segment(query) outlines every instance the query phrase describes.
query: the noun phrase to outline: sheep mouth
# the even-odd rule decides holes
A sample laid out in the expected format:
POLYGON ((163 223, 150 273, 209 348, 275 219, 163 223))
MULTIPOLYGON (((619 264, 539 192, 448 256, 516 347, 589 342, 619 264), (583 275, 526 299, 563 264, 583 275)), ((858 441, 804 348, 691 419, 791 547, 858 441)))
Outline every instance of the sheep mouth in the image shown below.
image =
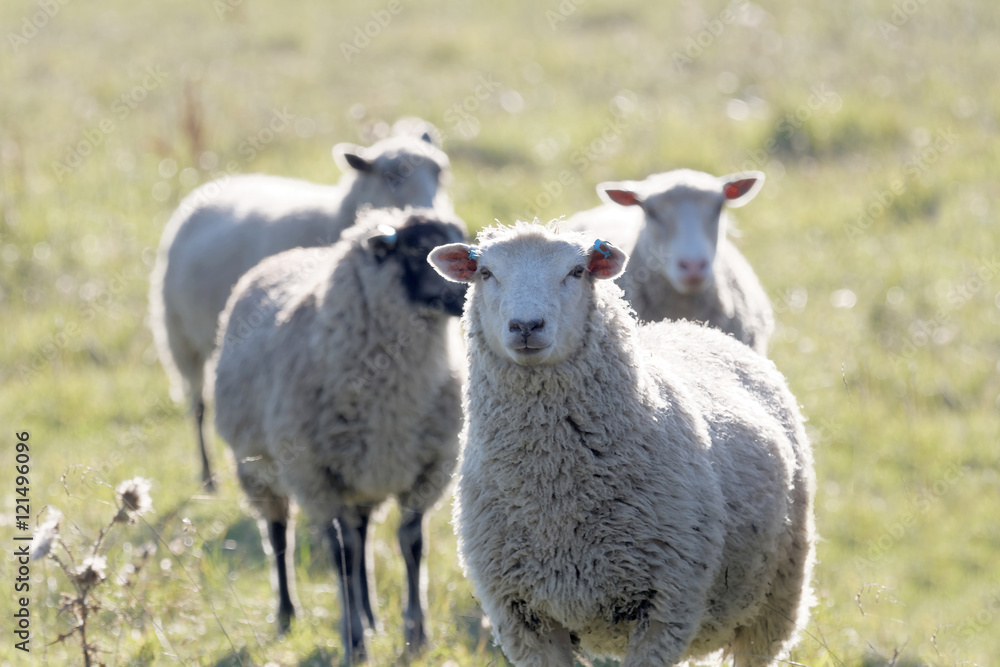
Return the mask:
POLYGON ((710 287, 713 281, 706 277, 702 278, 690 277, 688 278, 683 278, 678 281, 671 281, 678 292, 683 295, 692 296, 703 293, 710 287))
POLYGON ((508 346, 508 349, 515 363, 526 365, 533 365, 541 363, 548 358, 551 345, 537 346, 522 343, 517 345, 508 346))

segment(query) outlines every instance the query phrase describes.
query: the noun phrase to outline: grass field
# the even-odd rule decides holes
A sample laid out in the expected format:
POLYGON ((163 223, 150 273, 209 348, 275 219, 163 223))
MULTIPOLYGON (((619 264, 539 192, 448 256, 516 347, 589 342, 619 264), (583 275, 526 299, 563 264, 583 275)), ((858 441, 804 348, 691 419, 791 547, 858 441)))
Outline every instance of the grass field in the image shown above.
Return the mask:
MULTIPOLYGON (((472 227, 533 216, 548 219, 596 205, 595 183, 687 166, 719 174, 753 167, 768 173, 763 193, 739 215, 741 246, 774 300, 779 324, 771 354, 809 416, 818 476, 818 603, 791 665, 995 665, 1000 652, 1000 535, 997 529, 1000 380, 1000 269, 998 239, 1000 87, 995 86, 1000 12, 990 0, 806 2, 552 0, 490 3, 185 0, 158 3, 117 0, 0 2, 0 422, 4 427, 0 474, 2 565, 0 664, 82 664, 79 637, 52 644, 73 622, 58 606, 70 583, 52 560, 34 561, 30 573, 31 654, 14 649, 16 511, 15 432, 30 432, 30 522, 48 504, 63 511, 62 533, 78 558, 116 511, 111 487, 138 474, 151 479, 154 510, 137 525, 116 525, 103 544, 110 579, 92 594, 101 604, 87 630, 106 664, 323 665, 339 661, 337 583, 318 533, 300 520, 296 560, 302 613, 291 636, 276 639, 267 561, 221 441, 212 448, 223 481, 217 496, 199 495, 194 435, 182 408, 171 403, 145 320, 148 274, 164 223, 184 193, 225 172, 269 172, 331 183, 340 178, 329 151, 336 141, 365 142, 400 115, 421 115, 441 128, 455 171, 450 189, 458 212, 472 227)), ((505 666, 457 564, 447 503, 431 519, 428 564, 432 647, 417 660, 404 657, 400 624, 403 566, 394 537, 397 511, 389 507, 376 531, 376 572, 384 631, 372 639, 372 665, 505 666)))

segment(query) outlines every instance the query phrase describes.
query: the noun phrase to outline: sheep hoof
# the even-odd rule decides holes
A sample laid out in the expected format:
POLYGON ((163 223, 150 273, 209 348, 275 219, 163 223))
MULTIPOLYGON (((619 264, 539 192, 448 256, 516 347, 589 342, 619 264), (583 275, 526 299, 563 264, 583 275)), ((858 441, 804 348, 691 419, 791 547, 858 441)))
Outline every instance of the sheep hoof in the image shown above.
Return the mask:
POLYGON ((341 664, 349 666, 356 665, 367 661, 367 653, 363 641, 362 643, 352 646, 350 652, 345 657, 341 664))
POLYGON ((277 618, 279 636, 287 635, 290 631, 291 627, 291 620, 295 615, 294 610, 280 610, 278 614, 278 620, 277 618))
POLYGON ((404 637, 407 653, 411 655, 415 655, 420 653, 425 648, 427 641, 422 623, 416 624, 411 621, 406 620, 404 630, 404 637))

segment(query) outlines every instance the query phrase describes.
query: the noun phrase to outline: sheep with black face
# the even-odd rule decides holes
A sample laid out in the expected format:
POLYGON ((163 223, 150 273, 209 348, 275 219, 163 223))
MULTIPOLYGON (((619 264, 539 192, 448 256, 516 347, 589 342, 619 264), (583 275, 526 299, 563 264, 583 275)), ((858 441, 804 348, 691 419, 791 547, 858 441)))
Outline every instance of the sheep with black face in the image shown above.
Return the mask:
POLYGON ((403 515, 398 534, 409 580, 404 637, 411 648, 419 648, 425 638, 420 579, 423 516, 443 494, 456 463, 461 415, 459 370, 450 346, 461 343, 449 322, 463 310, 465 288, 443 280, 426 262, 431 248, 464 239, 464 222, 430 210, 371 210, 332 247, 289 250, 266 259, 239 280, 220 320, 214 391, 217 430, 234 451, 240 481, 260 515, 275 557, 279 629, 287 630, 294 612, 292 579, 287 569, 292 550, 290 500, 292 496, 330 536, 334 566, 340 575, 343 606, 342 631, 346 649, 357 659, 365 657, 363 625, 375 626, 365 555, 366 528, 372 510, 392 495, 398 500, 403 515))
MULTIPOLYGON (((378 208, 432 207, 451 212, 451 202, 441 187, 449 172, 449 159, 435 144, 426 121, 423 128, 399 132, 368 147, 346 143, 336 144, 332 154, 345 175, 335 186, 263 174, 229 175, 196 188, 182 201, 165 228, 152 274, 149 296, 151 326, 160 359, 171 381, 171 393, 178 402, 187 396, 194 416, 202 461, 202 480, 208 490, 214 488, 204 434, 204 366, 215 348, 218 318, 238 278, 266 257, 291 248, 321 246, 335 242, 343 230, 354 224, 358 211, 366 204, 378 208)), ((410 119, 411 126, 420 119, 410 119)))

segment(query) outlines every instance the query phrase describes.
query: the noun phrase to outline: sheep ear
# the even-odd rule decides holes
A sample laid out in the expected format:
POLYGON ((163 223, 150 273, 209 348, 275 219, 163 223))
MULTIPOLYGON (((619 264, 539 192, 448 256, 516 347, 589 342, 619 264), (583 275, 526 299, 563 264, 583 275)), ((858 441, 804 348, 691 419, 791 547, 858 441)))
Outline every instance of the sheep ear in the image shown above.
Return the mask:
POLYGON ((388 225, 378 225, 378 233, 371 236, 364 240, 364 248, 375 258, 378 263, 381 263, 395 250, 398 239, 396 229, 388 225))
POLYGON ((746 171, 723 176, 719 179, 722 186, 723 195, 729 207, 736 208, 743 206, 754 198, 762 187, 765 177, 764 173, 759 171, 746 171))
POLYGON ((478 259, 477 248, 463 243, 452 243, 435 248, 428 256, 428 261, 440 275, 449 280, 456 282, 470 283, 478 270, 478 259))
POLYGON ((622 273, 628 260, 627 254, 608 242, 597 239, 590 251, 588 268, 592 276, 596 279, 613 279, 622 273))
POLYGON ((624 206, 641 205, 643 200, 630 182, 606 182, 597 185, 597 192, 601 199, 606 202, 618 204, 624 206))
POLYGON ((375 164, 363 156, 364 148, 350 143, 338 143, 333 148, 333 156, 335 161, 344 173, 351 169, 361 172, 370 172, 373 168, 375 164))

